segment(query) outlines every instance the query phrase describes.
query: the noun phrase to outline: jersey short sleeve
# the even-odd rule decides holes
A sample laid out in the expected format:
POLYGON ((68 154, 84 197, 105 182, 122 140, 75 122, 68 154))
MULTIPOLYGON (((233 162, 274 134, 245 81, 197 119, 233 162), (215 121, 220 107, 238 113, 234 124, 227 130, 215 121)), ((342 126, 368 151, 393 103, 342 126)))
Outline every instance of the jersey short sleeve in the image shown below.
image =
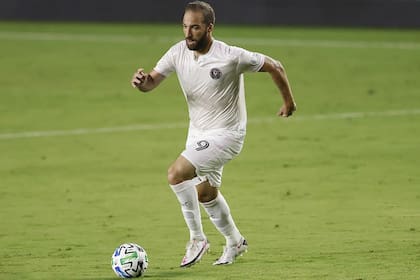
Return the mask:
POLYGON ((240 48, 236 48, 237 53, 238 51, 238 64, 237 69, 239 73, 252 72, 258 72, 262 67, 264 63, 265 58, 262 54, 254 52, 251 52, 247 50, 240 48))
POLYGON ((168 76, 173 72, 175 71, 174 55, 174 47, 171 48, 163 55, 154 68, 155 71, 167 77, 168 76))

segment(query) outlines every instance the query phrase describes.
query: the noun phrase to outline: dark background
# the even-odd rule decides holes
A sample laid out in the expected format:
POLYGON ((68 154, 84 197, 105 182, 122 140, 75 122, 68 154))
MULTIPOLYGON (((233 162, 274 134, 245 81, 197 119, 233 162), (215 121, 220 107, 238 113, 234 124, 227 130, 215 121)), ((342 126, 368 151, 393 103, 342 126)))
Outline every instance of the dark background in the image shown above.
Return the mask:
MULTIPOLYGON (((209 2, 216 9, 216 23, 234 24, 308 26, 336 26, 369 27, 414 28, 420 28, 420 0, 277 0, 214 0, 209 2)), ((146 1, 140 0, 0 0, 0 20, 78 21, 87 21, 102 22, 106 21, 119 22, 146 22, 151 23, 160 22, 165 23, 180 22, 185 4, 191 1, 171 0, 146 1)))

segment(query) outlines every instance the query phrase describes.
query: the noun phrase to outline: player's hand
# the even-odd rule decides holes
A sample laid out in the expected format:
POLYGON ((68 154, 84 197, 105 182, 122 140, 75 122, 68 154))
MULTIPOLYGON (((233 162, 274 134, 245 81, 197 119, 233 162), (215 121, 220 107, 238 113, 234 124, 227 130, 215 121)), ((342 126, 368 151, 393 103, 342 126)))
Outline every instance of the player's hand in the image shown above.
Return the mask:
POLYGON ((141 68, 135 72, 131 81, 131 86, 132 84, 133 88, 137 88, 146 82, 148 77, 148 74, 143 71, 145 69, 141 68))
POLYGON ((292 115, 295 110, 296 112, 297 107, 295 102, 290 102, 283 104, 282 108, 281 106, 279 113, 278 111, 278 116, 283 117, 288 117, 292 115))

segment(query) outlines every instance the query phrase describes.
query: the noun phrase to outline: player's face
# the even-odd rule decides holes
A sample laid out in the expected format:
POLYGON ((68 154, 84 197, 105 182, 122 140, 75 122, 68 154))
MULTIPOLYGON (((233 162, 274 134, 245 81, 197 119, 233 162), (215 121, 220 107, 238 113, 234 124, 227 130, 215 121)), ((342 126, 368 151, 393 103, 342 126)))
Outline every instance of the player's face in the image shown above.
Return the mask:
POLYGON ((198 12, 188 11, 184 14, 183 21, 183 30, 187 47, 191 50, 197 51, 199 52, 205 49, 208 45, 211 39, 211 35, 212 25, 208 26, 203 22, 204 19, 202 13, 198 12))

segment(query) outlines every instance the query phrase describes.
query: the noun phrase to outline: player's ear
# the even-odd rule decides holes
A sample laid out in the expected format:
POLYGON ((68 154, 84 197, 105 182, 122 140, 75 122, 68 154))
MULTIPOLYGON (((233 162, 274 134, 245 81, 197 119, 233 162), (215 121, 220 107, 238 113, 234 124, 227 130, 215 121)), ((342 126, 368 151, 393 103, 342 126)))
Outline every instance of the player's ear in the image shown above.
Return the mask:
POLYGON ((212 23, 210 23, 207 27, 207 31, 208 33, 212 32, 214 28, 214 24, 212 23))

